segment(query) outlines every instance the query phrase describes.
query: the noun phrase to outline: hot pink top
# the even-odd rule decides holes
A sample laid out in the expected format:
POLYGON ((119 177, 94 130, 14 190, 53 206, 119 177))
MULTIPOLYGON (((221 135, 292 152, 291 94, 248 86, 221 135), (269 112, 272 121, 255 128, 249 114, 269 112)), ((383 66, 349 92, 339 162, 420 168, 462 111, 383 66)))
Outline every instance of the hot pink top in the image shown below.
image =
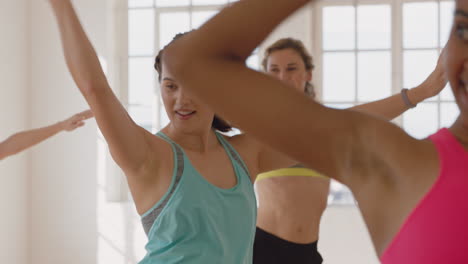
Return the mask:
POLYGON ((430 137, 431 141, 435 144, 440 159, 440 173, 437 180, 430 190, 409 215, 402 227, 381 257, 382 263, 387 264, 457 264, 468 263, 468 153, 451 133, 448 129, 442 129, 430 137))

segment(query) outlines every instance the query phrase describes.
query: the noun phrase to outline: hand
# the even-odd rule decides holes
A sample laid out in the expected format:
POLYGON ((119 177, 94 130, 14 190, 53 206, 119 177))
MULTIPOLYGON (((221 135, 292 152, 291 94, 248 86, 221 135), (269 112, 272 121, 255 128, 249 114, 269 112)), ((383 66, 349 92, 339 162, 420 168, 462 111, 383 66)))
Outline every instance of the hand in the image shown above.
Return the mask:
POLYGON ((446 54, 445 48, 444 48, 441 53, 438 60, 436 68, 434 70, 423 83, 422 85, 426 91, 428 97, 432 97, 437 95, 446 87, 448 80, 446 76, 445 71, 443 66, 446 54))
POLYGON ((84 120, 88 119, 94 116, 90 109, 76 114, 69 118, 61 122, 62 128, 62 130, 68 131, 72 131, 79 127, 83 126, 84 124, 84 120))

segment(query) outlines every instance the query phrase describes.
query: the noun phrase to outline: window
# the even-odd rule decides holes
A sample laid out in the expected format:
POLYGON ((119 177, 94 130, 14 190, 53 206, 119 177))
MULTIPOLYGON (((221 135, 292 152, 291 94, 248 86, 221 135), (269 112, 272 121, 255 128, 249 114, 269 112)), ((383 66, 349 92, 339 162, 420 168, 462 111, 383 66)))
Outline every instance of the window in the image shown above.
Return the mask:
MULTIPOLYGON (((422 82, 435 67, 440 51, 447 42, 453 17, 454 5, 454 1, 424 1, 422 2, 405 2, 402 9, 403 25, 402 45, 403 77, 403 87, 413 87, 422 82)), ((438 128, 451 125, 459 113, 449 86, 440 95, 420 104, 416 109, 409 111, 403 117, 403 128, 412 135, 418 138, 424 138, 438 129, 438 128)))
MULTIPOLYGON (((414 87, 422 83, 435 67, 440 52, 447 40, 453 18, 454 2, 450 0, 438 1, 420 0, 416 1, 398 0, 369 1, 363 0, 345 1, 323 0, 316 5, 317 11, 315 21, 317 30, 314 37, 316 48, 314 54, 318 63, 315 83, 321 90, 323 104, 337 108, 345 108, 383 98, 401 91, 401 89, 414 87)), ((449 87, 447 87, 440 95, 418 105, 418 107, 407 112, 399 122, 408 133, 417 138, 424 138, 441 127, 450 125, 459 113, 449 87)), ((353 203, 352 194, 343 186, 333 181, 329 199, 331 203, 353 203)))

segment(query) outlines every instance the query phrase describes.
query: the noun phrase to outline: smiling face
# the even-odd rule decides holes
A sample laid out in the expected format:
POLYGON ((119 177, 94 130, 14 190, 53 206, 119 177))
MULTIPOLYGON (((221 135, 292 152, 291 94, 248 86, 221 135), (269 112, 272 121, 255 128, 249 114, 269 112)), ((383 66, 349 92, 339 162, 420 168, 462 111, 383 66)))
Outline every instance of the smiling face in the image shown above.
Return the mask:
POLYGON ((209 108, 198 102, 187 94, 183 87, 178 84, 164 65, 164 62, 162 66, 163 69, 161 79, 161 90, 162 98, 165 108, 167 114, 172 126, 176 129, 184 133, 189 133, 205 131, 207 128, 211 128, 214 116, 214 114, 209 108))
POLYGON ((448 79, 452 88, 453 93, 456 98, 457 104, 461 112, 460 116, 463 123, 468 124, 468 1, 464 0, 458 0, 456 3, 456 8, 454 22, 449 41, 446 48, 447 55, 445 65, 448 79))

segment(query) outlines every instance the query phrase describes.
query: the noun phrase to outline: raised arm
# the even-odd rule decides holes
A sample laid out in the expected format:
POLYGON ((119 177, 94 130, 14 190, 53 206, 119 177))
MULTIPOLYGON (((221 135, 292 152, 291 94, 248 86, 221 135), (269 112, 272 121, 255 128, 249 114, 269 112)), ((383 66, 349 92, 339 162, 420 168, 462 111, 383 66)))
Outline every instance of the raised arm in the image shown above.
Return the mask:
POLYGON ((378 137, 387 137, 386 155, 394 156, 396 147, 393 141, 397 140, 403 143, 414 142, 401 129, 387 122, 364 115, 355 111, 337 110, 326 108, 305 97, 301 92, 296 91, 267 75, 250 70, 245 65, 245 59, 262 40, 270 33, 273 28, 290 14, 308 2, 304 0, 242 0, 225 9, 198 30, 175 42, 166 52, 168 58, 166 65, 181 83, 197 97, 211 107, 215 112, 239 126, 246 133, 284 153, 307 166, 315 169, 324 174, 345 182, 348 175, 369 175, 364 164, 369 164, 369 168, 385 167, 382 161, 386 158, 375 155, 374 151, 384 147, 378 137))
POLYGON ((125 172, 134 172, 139 170, 145 163, 148 159, 149 148, 146 141, 148 134, 134 123, 109 86, 106 78, 101 67, 96 53, 85 33, 75 12, 70 0, 49 0, 57 20, 61 35, 62 43, 67 65, 74 80, 94 113, 97 123, 105 138, 109 146, 112 155, 114 159, 125 172))
POLYGON ((93 115, 89 109, 80 113, 78 113, 65 120, 64 120, 52 125, 40 128, 20 132, 13 135, 8 138, 4 141, 0 143, 0 160, 12 155, 16 154, 37 144, 51 137, 60 132, 65 131, 72 131, 79 127, 84 126, 84 120, 91 118, 93 115))
MULTIPOLYGON (((443 51, 438 60, 437 65, 433 72, 429 75, 425 81, 418 86, 407 91, 407 96, 410 103, 416 105, 421 102, 440 93, 447 84, 447 80, 443 68, 443 59, 444 53, 443 51)), ((409 109, 411 108, 403 99, 403 94, 397 94, 381 100, 380 100, 360 105, 350 108, 351 109, 356 110, 370 114, 389 120, 391 120, 397 117, 409 109)))

